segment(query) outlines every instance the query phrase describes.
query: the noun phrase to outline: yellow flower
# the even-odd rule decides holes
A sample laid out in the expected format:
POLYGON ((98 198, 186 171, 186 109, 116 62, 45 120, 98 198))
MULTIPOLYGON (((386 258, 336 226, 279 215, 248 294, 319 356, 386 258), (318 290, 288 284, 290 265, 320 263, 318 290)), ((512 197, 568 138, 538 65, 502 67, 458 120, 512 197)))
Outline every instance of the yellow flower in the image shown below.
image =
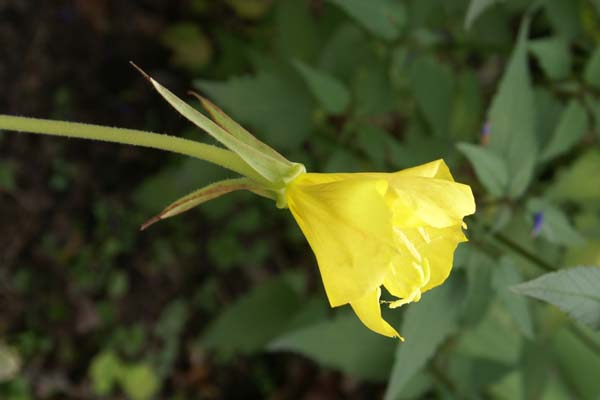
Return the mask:
POLYGON ((381 317, 380 298, 382 284, 397 300, 389 303, 391 309, 420 299, 422 293, 444 282, 451 270, 454 252, 458 244, 466 240, 462 230, 464 216, 475 213, 474 199, 469 185, 456 183, 443 160, 438 160, 423 165, 393 173, 341 173, 331 174, 303 173, 290 183, 285 191, 288 206, 315 253, 326 292, 331 306, 336 307, 349 303, 365 326, 385 336, 403 338, 381 317))
POLYGON ((226 147, 225 149, 180 138, 148 132, 83 124, 0 115, 0 128, 130 144, 156 148, 200 158, 237 172, 244 177, 223 180, 201 188, 179 199, 141 226, 143 230, 157 221, 175 216, 207 201, 237 190, 246 190, 274 200, 279 208, 289 207, 316 255, 328 299, 332 307, 350 304, 361 321, 370 329, 385 336, 403 338, 381 317, 380 298, 382 284, 397 300, 388 303, 391 309, 420 299, 422 293, 444 282, 451 270, 454 252, 458 244, 466 239, 462 231, 463 217, 475 212, 474 200, 469 186, 455 182, 442 159, 395 173, 350 173, 330 174, 306 173, 304 165, 289 161, 276 151, 256 138, 209 101, 196 95, 213 120, 186 103, 134 65, 175 109, 226 147))

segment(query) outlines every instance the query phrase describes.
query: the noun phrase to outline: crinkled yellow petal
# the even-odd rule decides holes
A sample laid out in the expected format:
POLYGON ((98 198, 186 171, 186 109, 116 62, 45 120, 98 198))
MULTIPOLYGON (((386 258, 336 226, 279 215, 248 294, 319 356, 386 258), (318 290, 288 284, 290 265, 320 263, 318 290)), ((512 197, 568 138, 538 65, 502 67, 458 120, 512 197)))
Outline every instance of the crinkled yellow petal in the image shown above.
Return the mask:
POLYGON ((446 164, 442 159, 439 159, 428 163, 391 173, 375 173, 371 172, 355 173, 346 173, 326 174, 329 175, 334 175, 336 180, 345 179, 352 176, 359 176, 376 177, 392 181, 396 177, 416 177, 435 178, 455 182, 446 164))
POLYGON ((424 257, 429 261, 430 271, 430 278, 427 284, 421 289, 422 293, 443 283, 449 276, 453 263, 454 253, 459 243, 467 241, 460 224, 456 226, 440 229, 429 228, 429 234, 431 241, 427 246, 423 245, 421 251, 424 257))
POLYGON ((400 235, 403 239, 398 240, 398 247, 403 255, 395 259, 384 281, 384 285, 391 294, 402 299, 412 299, 409 301, 418 301, 421 293, 439 285, 445 281, 449 275, 453 264, 453 255, 458 244, 466 240, 460 225, 444 228, 422 227, 402 230, 400 235))
POLYGON ((373 331, 382 335, 390 337, 397 337, 402 340, 404 340, 393 327, 382 318, 381 311, 380 300, 379 302, 381 291, 379 287, 377 289, 350 303, 354 311, 364 325, 373 331))
POLYGON ((439 159, 428 163, 413 167, 401 170, 392 174, 394 176, 413 176, 429 178, 436 178, 450 181, 454 181, 449 169, 445 163, 442 159, 439 159))
POLYGON ((332 182, 339 174, 315 174, 307 173, 298 177, 287 188, 286 195, 289 208, 308 241, 316 256, 326 292, 331 305, 336 306, 346 304, 372 292, 381 285, 387 272, 390 260, 396 252, 392 232, 392 214, 384 198, 388 185, 386 181, 357 174, 349 178, 332 182))
POLYGON ((475 212, 474 198, 470 186, 442 179, 394 175, 390 182, 391 189, 388 197, 391 201, 390 205, 394 211, 394 226, 411 227, 422 225, 426 225, 438 228, 449 227, 460 223, 465 215, 469 215, 475 212))

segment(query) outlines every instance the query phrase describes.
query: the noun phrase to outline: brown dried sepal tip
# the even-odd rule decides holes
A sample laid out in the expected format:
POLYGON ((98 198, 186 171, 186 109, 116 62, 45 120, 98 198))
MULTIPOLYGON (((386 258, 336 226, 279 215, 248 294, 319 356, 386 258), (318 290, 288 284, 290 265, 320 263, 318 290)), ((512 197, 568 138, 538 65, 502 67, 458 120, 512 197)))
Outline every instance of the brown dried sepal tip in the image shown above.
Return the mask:
POLYGON ((143 223, 140 228, 140 231, 143 231, 152 225, 162 220, 161 216, 160 215, 156 215, 158 216, 155 216, 143 223))
POLYGON ((152 82, 152 78, 142 69, 132 61, 129 61, 130 65, 131 65, 145 78, 149 81, 152 82))

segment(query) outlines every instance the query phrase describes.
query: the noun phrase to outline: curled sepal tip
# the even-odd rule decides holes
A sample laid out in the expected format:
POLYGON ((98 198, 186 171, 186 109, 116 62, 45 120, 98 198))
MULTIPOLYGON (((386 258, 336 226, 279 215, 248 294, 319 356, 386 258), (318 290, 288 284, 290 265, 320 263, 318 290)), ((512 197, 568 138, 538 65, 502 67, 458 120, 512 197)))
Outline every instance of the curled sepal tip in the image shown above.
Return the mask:
POLYGON ((182 100, 151 77, 131 61, 131 64, 148 80, 159 94, 184 117, 206 132, 245 161, 258 175, 251 178, 266 180, 271 184, 277 185, 281 184, 283 178, 289 176, 294 164, 279 155, 271 148, 254 137, 249 133, 236 128, 229 132, 224 126, 233 127, 232 121, 228 118, 224 118, 224 112, 217 113, 215 109, 205 102, 202 103, 208 105, 210 114, 220 114, 218 119, 222 125, 216 123, 182 100))
POLYGON ((140 230, 144 230, 155 223, 174 216, 189 210, 194 207, 213 199, 234 191, 243 190, 247 190, 264 197, 274 198, 271 194, 251 180, 246 178, 240 178, 236 179, 229 179, 216 182, 195 191, 175 201, 165 208, 157 215, 153 217, 141 225, 140 230))

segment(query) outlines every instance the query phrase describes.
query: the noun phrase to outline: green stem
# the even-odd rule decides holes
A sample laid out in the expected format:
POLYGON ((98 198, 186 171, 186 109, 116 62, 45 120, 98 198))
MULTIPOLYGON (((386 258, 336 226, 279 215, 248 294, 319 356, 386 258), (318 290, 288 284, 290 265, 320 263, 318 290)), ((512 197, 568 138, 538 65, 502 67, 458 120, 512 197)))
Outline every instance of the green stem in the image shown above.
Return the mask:
POLYGON ((546 271, 551 272, 556 271, 556 268, 536 255, 524 248, 505 236, 499 233, 492 233, 493 237, 497 239, 501 243, 509 248, 516 253, 520 255, 538 266, 546 271))
POLYGON ((264 179, 236 154, 228 150, 190 140, 168 135, 143 131, 79 123, 4 115, 0 115, 0 129, 52 135, 111 142, 153 148, 198 158, 236 172, 262 183, 264 179))
POLYGON ((590 338, 586 332, 578 326, 571 322, 570 327, 573 334, 579 338, 581 342, 583 342, 589 349, 598 354, 600 354, 600 344, 592 338, 590 338))

